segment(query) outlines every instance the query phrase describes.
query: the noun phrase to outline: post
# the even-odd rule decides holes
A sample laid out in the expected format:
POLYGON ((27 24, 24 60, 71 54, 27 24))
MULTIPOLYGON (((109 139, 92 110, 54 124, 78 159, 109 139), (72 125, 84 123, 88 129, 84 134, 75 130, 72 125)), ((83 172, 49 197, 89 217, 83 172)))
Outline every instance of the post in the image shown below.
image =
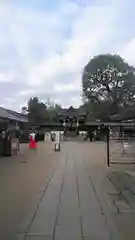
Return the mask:
POLYGON ((76 128, 76 134, 79 135, 79 121, 77 119, 76 128))
POLYGON ((54 150, 56 151, 60 151, 60 132, 56 132, 56 136, 54 146, 54 150))
POLYGON ((109 156, 109 127, 107 127, 107 138, 106 136, 107 144, 107 164, 109 168, 110 163, 109 159, 110 161, 109 156))

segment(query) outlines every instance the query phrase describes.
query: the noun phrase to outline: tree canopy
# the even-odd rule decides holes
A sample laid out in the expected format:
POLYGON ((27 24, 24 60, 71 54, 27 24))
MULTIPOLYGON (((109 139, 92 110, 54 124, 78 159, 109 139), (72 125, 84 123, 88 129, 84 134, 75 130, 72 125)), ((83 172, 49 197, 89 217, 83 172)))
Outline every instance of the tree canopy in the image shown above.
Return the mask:
POLYGON ((105 54, 107 55, 98 55, 91 59, 85 67, 83 73, 82 81, 83 91, 84 98, 86 102, 84 105, 85 109, 87 109, 91 117, 98 118, 105 120, 110 118, 110 116, 119 112, 123 108, 127 108, 127 107, 135 104, 135 68, 127 63, 118 55, 105 54))
POLYGON ((39 100, 37 97, 32 97, 34 98, 30 98, 28 102, 28 115, 29 121, 41 123, 46 122, 50 122, 56 121, 56 116, 58 111, 61 107, 60 105, 54 104, 48 100, 44 102, 40 101, 39 100))
MULTIPOLYGON (((126 109, 130 106, 135 107, 135 67, 131 66, 123 59, 119 55, 107 54, 103 55, 98 55, 92 58, 84 68, 82 79, 82 83, 84 100, 84 104, 80 108, 86 113, 88 117, 87 119, 93 121, 99 119, 104 121, 109 120, 111 116, 116 114, 120 112, 121 110, 126 109)), ((54 103, 48 99, 44 102, 39 100, 37 97, 29 98, 28 105, 28 117, 30 121, 43 123, 44 121, 55 122, 57 119, 57 114, 61 108, 61 106, 54 103)), ((25 106, 23 110, 26 110, 25 106)))

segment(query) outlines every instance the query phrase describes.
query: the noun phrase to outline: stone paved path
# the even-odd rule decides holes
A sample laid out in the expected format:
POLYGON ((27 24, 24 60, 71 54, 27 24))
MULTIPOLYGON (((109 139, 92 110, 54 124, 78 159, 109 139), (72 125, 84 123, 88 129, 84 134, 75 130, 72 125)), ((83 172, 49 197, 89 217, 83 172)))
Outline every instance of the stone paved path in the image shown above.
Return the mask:
MULTIPOLYGON (((108 186, 110 191, 118 191, 111 185, 111 182, 104 182, 105 171, 103 161, 97 165, 97 161, 91 158, 93 157, 88 154, 88 146, 87 147, 87 152, 84 144, 80 143, 75 143, 67 142, 62 144, 60 159, 60 163, 53 173, 44 189, 36 210, 24 229, 16 234, 13 239, 18 240, 84 240, 114 240, 121 239, 117 228, 112 219, 110 208, 105 193, 108 186)), ((114 210, 113 212, 117 214, 117 210, 114 205, 110 207, 114 210)), ((90 144, 89 147, 93 147, 90 144)))

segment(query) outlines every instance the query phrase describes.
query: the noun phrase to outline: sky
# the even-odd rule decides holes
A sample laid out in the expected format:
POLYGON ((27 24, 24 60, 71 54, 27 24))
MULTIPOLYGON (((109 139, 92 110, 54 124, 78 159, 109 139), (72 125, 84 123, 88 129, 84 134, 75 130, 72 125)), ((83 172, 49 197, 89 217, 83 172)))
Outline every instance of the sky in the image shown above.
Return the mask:
POLYGON ((78 107, 82 102, 82 75, 83 69, 90 59, 97 54, 106 53, 116 53, 121 55, 126 61, 135 66, 135 30, 134 26, 135 18, 135 4, 133 0, 70 0, 0 0, 0 106, 13 109, 19 111, 21 107, 26 105, 29 98, 36 96, 41 100, 49 99, 65 107, 73 106, 78 107))

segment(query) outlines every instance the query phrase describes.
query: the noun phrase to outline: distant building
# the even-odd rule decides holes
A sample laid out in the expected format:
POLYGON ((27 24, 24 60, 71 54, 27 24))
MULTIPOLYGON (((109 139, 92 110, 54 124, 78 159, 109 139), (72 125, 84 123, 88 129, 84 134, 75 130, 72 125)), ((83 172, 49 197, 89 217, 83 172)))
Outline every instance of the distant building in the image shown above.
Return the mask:
POLYGON ((82 112, 80 109, 74 108, 72 106, 68 108, 60 109, 60 110, 57 115, 57 117, 59 121, 67 123, 71 121, 81 122, 82 120, 82 122, 85 121, 86 115, 86 113, 82 112))
POLYGON ((112 121, 119 122, 135 122, 135 107, 130 107, 128 108, 123 110, 123 111, 118 114, 112 116, 111 119, 112 121))
POLYGON ((75 108, 72 107, 72 106, 67 109, 60 109, 60 110, 57 115, 57 118, 60 123, 61 121, 61 125, 62 123, 64 127, 64 135, 67 136, 75 136, 79 134, 79 132, 78 127, 80 123, 84 123, 86 119, 86 114, 79 109, 75 108))
POLYGON ((1 128, 16 129, 23 128, 28 124, 28 120, 27 116, 22 113, 19 113, 15 111, 11 110, 1 107, 0 108, 0 130, 1 128))

